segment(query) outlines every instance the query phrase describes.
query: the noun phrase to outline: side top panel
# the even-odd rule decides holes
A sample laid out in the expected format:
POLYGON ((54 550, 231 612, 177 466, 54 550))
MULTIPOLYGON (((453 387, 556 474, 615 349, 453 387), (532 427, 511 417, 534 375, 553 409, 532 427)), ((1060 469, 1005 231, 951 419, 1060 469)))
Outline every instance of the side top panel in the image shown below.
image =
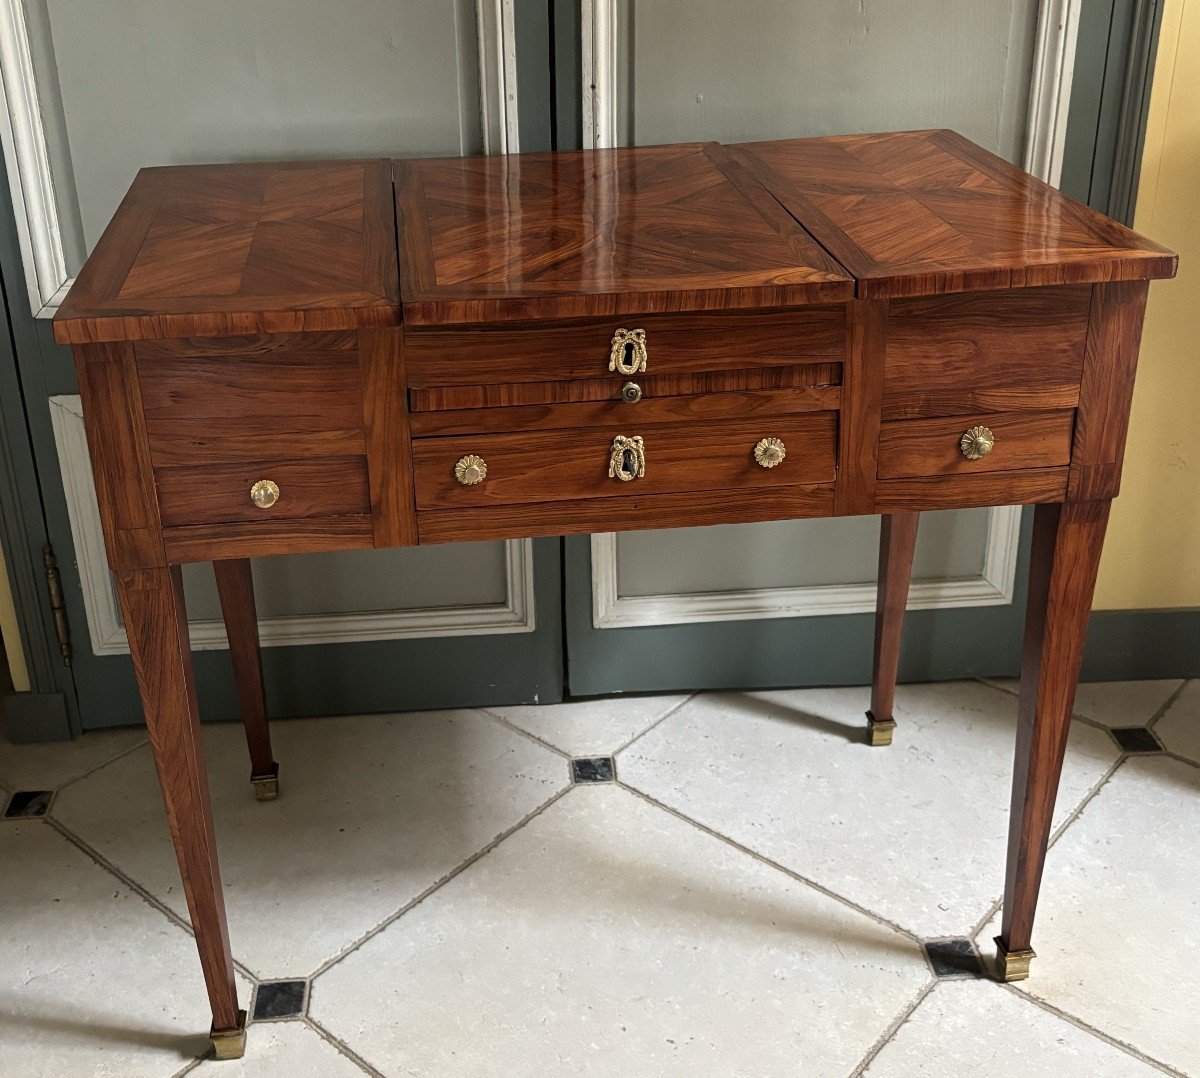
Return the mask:
POLYGON ((939 130, 819 138, 743 144, 729 149, 858 280, 858 296, 865 299, 1060 284, 1076 284, 1173 277, 1178 259, 1173 253, 1058 191, 951 131, 939 130))
POLYGON ((398 325, 398 287, 389 162, 385 160, 156 167, 141 170, 54 319, 55 340, 72 344, 124 340, 350 329, 398 325))

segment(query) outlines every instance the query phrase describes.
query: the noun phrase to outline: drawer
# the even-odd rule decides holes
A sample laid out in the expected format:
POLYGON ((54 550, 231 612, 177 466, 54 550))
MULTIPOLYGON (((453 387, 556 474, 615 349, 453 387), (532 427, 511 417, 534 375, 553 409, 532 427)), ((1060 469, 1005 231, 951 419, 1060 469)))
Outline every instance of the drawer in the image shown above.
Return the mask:
POLYGON ((991 472, 1054 467, 1069 464, 1075 413, 1070 410, 979 414, 968 417, 951 417, 888 422, 882 425, 879 441, 878 478, 884 479, 991 472), (994 446, 984 455, 975 460, 967 456, 962 444, 965 434, 976 428, 987 428, 994 446))
POLYGON ((887 332, 882 416, 884 420, 1031 409, 1050 410, 1077 406, 1091 299, 1090 286, 1068 286, 891 300, 887 332))
MULTIPOLYGON (((626 371, 609 369, 617 330, 644 330, 645 366, 637 375, 682 374, 807 363, 842 362, 845 353, 846 308, 842 305, 779 310, 625 317, 522 327, 513 324, 450 329, 405 329, 405 363, 409 385, 416 388, 587 379, 622 380, 630 376, 626 371)), ((620 365, 640 365, 632 341, 620 350, 620 365)))
POLYGON ((306 460, 260 460, 247 463, 158 469, 155 477, 162 521, 165 526, 330 518, 371 513, 365 456, 306 460), (251 488, 260 481, 270 481, 278 487, 278 499, 268 507, 259 507, 251 498, 251 488))
POLYGON ((835 476, 836 412, 821 412, 759 419, 661 425, 626 424, 482 435, 417 439, 412 444, 418 509, 510 504, 832 482, 835 476), (642 437, 644 475, 627 481, 608 475, 616 437, 642 437), (755 462, 754 449, 760 440, 770 437, 783 441, 785 457, 776 467, 766 468, 755 462), (486 478, 473 485, 463 485, 456 477, 456 462, 471 454, 486 462, 486 478))
POLYGON ((365 454, 363 403, 356 333, 314 333, 224 338, 146 341, 135 344, 140 389, 152 459, 156 467, 189 465, 249 459, 353 456, 365 454))

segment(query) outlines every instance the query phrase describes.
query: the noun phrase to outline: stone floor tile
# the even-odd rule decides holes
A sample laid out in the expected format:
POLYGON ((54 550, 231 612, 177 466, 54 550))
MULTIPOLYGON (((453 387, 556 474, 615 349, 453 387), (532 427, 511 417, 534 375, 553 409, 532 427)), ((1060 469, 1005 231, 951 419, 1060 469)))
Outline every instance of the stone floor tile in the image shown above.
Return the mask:
POLYGON ((292 1078, 362 1078, 364 1071, 302 1021, 287 1021, 251 1025, 248 1030, 246 1052, 242 1059, 230 1061, 207 1060, 188 1073, 190 1078, 292 1078))
MULTIPOLYGON (((193 937, 130 890, 45 822, 9 822, 0 827, 0 1017, 0 1074, 16 1076, 67 1078, 102 1075, 170 1076, 208 1049, 209 1008, 193 937)), ((250 999, 250 985, 238 977, 242 1001, 250 999)))
MULTIPOLYGON (((897 699, 895 744, 873 748, 864 742, 868 689, 791 690, 748 694, 708 694, 695 698, 617 757, 618 778, 684 814, 925 938, 969 934, 1002 893, 1015 734, 1016 699, 975 681, 902 686, 897 699)), ((1072 730, 1056 817, 1065 821, 1118 757, 1118 750, 1106 733, 1078 723, 1072 730)))
POLYGON ((572 756, 610 755, 651 726, 664 715, 687 699, 687 695, 635 695, 604 698, 575 700, 555 705, 533 705, 486 709, 509 723, 572 756))
POLYGON ((56 789, 146 741, 147 735, 143 725, 85 733, 73 741, 24 744, 13 744, 0 734, 0 782, 10 790, 25 789, 56 789))
MULTIPOLYGON (((1122 727, 1144 725, 1152 719, 1182 683, 1179 679, 1163 679, 1119 682, 1085 682, 1078 686, 1073 710, 1074 714, 1085 717, 1099 724, 1110 727, 1122 727)), ((1018 678, 1006 679, 985 679, 986 683, 1016 694, 1020 688, 1018 678)))
POLYGON ((1031 1078, 1149 1078, 1161 1072, 1087 1032, 990 982, 940 982, 864 1071, 864 1078, 1031 1078))
POLYGON ((608 1075, 795 1075, 799 1059, 808 1078, 847 1074, 931 978, 917 944, 616 786, 577 786, 477 862, 313 982, 309 1014, 383 1073, 411 1076, 608 1075))
MULTIPOLYGON (((228 724, 204 728, 217 840, 234 954, 264 980, 304 977, 447 874, 568 784, 568 770, 559 756, 476 711, 461 711, 277 722, 272 729, 281 792, 278 801, 256 802, 248 778, 248 763, 241 726, 228 724)), ((148 746, 123 757, 59 793, 51 814, 182 916, 187 913, 148 746)))
POLYGON ((1166 749, 1200 763, 1200 681, 1194 681, 1187 685, 1156 724, 1154 730, 1166 749))
MULTIPOLYGON (((1050 850, 1032 943, 1037 953, 1029 979, 1017 987, 1150 1056, 1189 1074, 1200 1074, 1200 1026, 1195 1017, 1200 993, 1200 892, 1196 885, 1196 866, 1200 861, 1200 769, 1166 757, 1130 757, 1050 850)), ((998 919, 979 934, 980 949, 989 955, 995 952, 991 940, 998 931, 998 919)))

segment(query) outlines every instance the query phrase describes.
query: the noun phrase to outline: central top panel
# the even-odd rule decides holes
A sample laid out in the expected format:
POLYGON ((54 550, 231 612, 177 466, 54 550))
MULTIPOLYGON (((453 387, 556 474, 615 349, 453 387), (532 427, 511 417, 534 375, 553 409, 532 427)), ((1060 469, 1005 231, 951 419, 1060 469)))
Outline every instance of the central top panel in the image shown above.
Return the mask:
POLYGON ((518 155, 468 159, 419 159, 394 162, 403 314, 407 324, 445 324, 795 305, 843 301, 853 297, 854 281, 724 147, 711 143, 646 148, 518 155))

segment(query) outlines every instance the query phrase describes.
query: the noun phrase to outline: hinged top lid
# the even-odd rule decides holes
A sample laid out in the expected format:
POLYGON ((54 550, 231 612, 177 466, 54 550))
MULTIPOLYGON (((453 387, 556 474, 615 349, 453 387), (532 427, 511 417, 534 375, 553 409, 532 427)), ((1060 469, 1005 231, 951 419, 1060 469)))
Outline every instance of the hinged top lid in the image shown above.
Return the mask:
POLYGON ((141 170, 54 319, 55 338, 63 344, 151 338, 343 329, 397 324, 399 320, 390 163, 384 160, 158 167, 141 170))
POLYGON ((1171 252, 1060 192, 949 130, 803 139, 745 144, 729 149, 857 280, 860 299, 1031 286, 1173 277, 1178 259, 1171 252))
POLYGON ((442 324, 805 304, 845 300, 853 296, 853 280, 723 148, 714 143, 461 159, 419 159, 396 161, 395 178, 403 312, 407 324, 442 324))

